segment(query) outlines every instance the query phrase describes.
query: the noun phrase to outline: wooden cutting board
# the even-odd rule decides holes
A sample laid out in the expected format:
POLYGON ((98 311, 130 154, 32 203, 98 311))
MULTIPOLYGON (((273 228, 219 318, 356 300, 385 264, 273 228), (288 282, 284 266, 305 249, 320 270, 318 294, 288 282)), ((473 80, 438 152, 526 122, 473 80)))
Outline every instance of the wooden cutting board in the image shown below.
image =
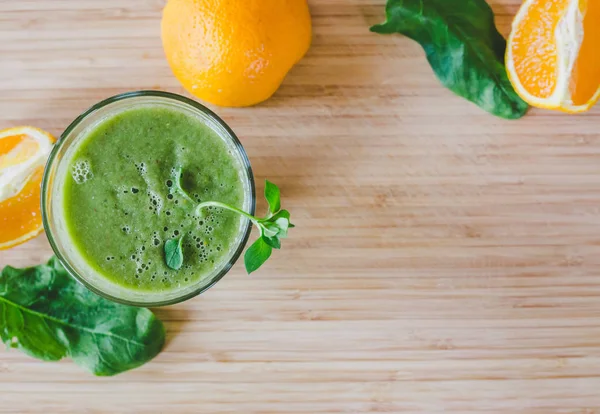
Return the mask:
MULTIPOLYGON (((580 117, 535 110, 519 122, 494 118, 439 86, 417 44, 400 36, 380 36, 369 32, 369 26, 383 20, 384 0, 313 0, 314 43, 308 56, 292 71, 273 100, 249 109, 214 108, 240 136, 248 152, 258 181, 268 178, 283 187, 284 205, 292 211, 297 229, 264 269, 249 278, 240 265, 208 293, 185 303, 156 311, 168 329, 168 345, 156 360, 137 370, 112 378, 93 378, 69 361, 45 364, 14 351, 0 351, 0 413, 330 413, 393 412, 600 413, 600 107, 580 117)), ((140 89, 157 89, 183 93, 163 58, 159 33, 161 0, 0 0, 0 127, 34 125, 59 135, 72 119, 95 102, 117 93, 140 89)), ((0 253, 0 266, 41 264, 52 254, 44 235, 20 247, 0 253)), ((506 35, 519 0, 494 0, 500 30, 506 35)))

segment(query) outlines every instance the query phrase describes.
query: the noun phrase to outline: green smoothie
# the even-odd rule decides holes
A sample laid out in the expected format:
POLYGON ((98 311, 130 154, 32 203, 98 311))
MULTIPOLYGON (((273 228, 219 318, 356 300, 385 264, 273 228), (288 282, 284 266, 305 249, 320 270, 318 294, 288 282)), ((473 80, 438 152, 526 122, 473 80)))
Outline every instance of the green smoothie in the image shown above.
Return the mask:
POLYGON ((86 263, 105 279, 124 288, 138 292, 169 292, 195 285, 226 263, 237 246, 247 223, 241 216, 224 210, 210 209, 195 215, 195 205, 203 201, 217 200, 242 209, 247 195, 241 173, 243 167, 228 144, 198 118, 173 108, 147 105, 123 111, 106 118, 87 132, 71 156, 63 189, 63 207, 67 232, 74 246, 86 263), (164 253, 165 241, 182 237, 184 262, 180 270, 173 270, 166 265, 164 253), (179 167, 183 172, 180 184, 192 201, 174 188, 179 167))

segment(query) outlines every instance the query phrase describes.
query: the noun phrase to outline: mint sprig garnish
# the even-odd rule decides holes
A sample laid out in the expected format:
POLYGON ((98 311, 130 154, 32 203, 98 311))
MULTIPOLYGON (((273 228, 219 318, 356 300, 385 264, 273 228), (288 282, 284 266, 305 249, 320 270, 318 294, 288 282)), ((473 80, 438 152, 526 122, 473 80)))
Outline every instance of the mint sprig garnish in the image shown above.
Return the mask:
MULTIPOLYGON (((268 204, 268 212, 264 218, 255 217, 236 207, 217 201, 201 202, 195 209, 195 214, 200 214, 202 209, 210 207, 225 209, 248 218, 259 230, 260 236, 246 251, 244 256, 245 266, 248 274, 257 270, 270 258, 273 249, 281 249, 281 240, 287 237, 289 229, 295 227, 290 221, 290 215, 289 211, 281 209, 281 193, 279 187, 267 180, 265 186, 265 198, 268 204)), ((181 243, 181 239, 174 239, 166 242, 164 246, 166 265, 173 270, 178 270, 183 265, 183 257, 181 243)), ((182 187, 183 168, 179 167, 175 169, 174 180, 171 187, 171 192, 180 194, 189 201, 195 202, 182 187)))
POLYGON ((203 209, 209 207, 213 207, 225 209, 241 215, 249 219, 259 230, 260 236, 246 251, 244 256, 245 266, 248 273, 249 274, 257 270, 270 258, 273 249, 281 249, 281 240, 287 237, 289 229, 295 227, 290 221, 290 215, 289 211, 281 209, 280 191, 278 187, 267 180, 265 187, 265 196, 269 207, 267 215, 263 218, 258 218, 249 214, 238 208, 216 201, 211 201, 200 203, 196 208, 197 215, 203 209))

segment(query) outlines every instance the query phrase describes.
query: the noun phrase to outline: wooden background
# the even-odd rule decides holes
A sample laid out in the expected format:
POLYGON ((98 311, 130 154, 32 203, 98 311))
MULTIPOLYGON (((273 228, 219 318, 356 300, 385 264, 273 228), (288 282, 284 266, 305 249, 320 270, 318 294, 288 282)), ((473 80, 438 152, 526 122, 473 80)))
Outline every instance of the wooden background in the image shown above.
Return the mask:
MULTIPOLYGON (((243 139, 259 182, 268 177, 282 187, 285 206, 291 210, 298 228, 263 270, 249 278, 240 265, 211 291, 186 303, 157 311, 168 329, 168 346, 156 360, 140 369, 112 378, 95 378, 81 371, 70 361, 42 363, 14 351, 0 351, 0 413, 353 413, 374 412, 599 413, 600 405, 600 107, 580 117, 536 110, 520 121, 507 121, 492 117, 440 87, 419 47, 406 38, 371 34, 368 26, 384 19, 384 0, 311 0, 315 39, 309 55, 292 71, 274 99, 250 109, 215 109, 243 139)), ((163 58, 159 34, 161 0, 0 0, 0 128, 30 123, 59 135, 69 122, 90 105, 113 94, 141 88, 182 92, 163 58)), ((25 245, 0 254, 0 265, 35 265, 52 255, 44 235, 25 245)), ((493 0, 499 26, 505 35, 520 1, 493 0)))

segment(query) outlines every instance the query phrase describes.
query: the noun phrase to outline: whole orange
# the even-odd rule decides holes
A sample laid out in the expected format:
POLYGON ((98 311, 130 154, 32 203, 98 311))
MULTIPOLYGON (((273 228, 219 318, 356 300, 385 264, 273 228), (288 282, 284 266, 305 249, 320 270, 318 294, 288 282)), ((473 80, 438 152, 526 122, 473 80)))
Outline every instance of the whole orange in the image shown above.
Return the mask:
POLYGON ((220 106, 250 106, 268 99, 279 87, 288 72, 308 51, 311 41, 311 20, 307 0, 169 0, 163 12, 162 25, 162 38, 164 50, 170 66, 176 77, 189 92, 198 98, 220 106))

